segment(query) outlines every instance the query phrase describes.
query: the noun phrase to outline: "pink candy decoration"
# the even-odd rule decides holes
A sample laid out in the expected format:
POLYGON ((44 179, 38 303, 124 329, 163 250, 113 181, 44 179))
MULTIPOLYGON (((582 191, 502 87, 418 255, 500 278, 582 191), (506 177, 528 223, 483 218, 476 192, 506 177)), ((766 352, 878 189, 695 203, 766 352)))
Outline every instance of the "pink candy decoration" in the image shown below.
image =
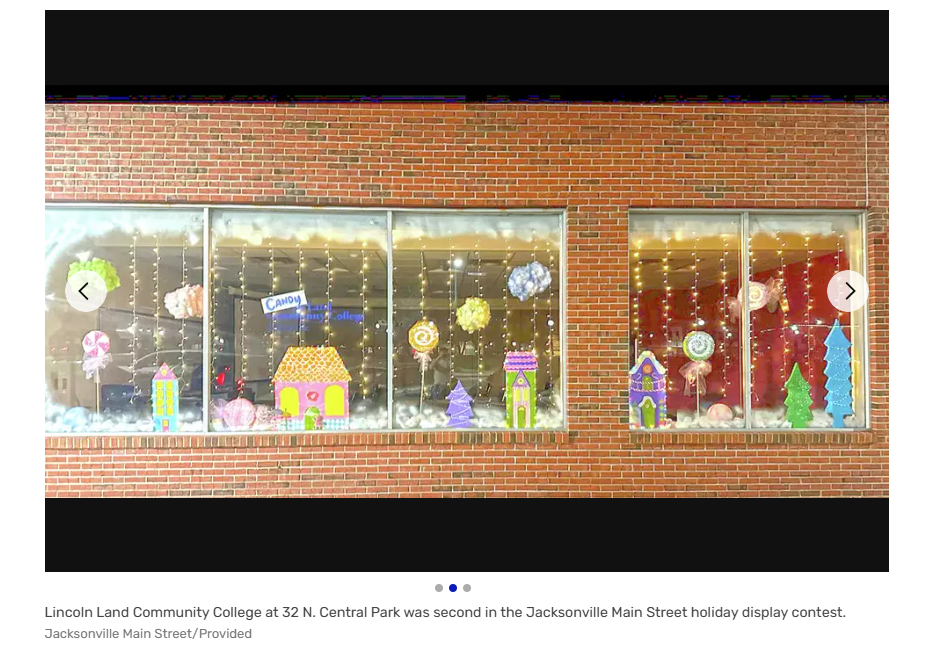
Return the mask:
POLYGON ((82 346, 85 353, 88 357, 93 358, 102 357, 109 352, 110 348, 109 338, 105 333, 95 330, 86 334, 82 341, 82 346))
POLYGON ((187 284, 174 291, 166 293, 164 303, 167 309, 175 318, 180 319, 195 317, 202 317, 203 313, 203 287, 199 285, 192 286, 187 284))
POLYGON ((732 421, 734 417, 732 409, 724 403, 717 403, 710 407, 707 412, 707 417, 712 421, 732 421))
POLYGON ((223 414, 223 420, 228 427, 234 429, 242 429, 250 427, 255 420, 256 412, 255 404, 244 398, 236 398, 228 403, 225 407, 223 414))

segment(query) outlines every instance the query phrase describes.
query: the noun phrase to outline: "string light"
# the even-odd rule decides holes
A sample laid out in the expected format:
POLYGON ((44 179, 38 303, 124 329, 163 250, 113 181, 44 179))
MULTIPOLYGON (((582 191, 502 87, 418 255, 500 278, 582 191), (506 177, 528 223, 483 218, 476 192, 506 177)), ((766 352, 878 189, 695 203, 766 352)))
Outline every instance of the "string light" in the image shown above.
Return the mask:
MULTIPOLYGON (((482 395, 482 360, 483 356, 482 337, 482 330, 478 329, 476 332, 477 345, 476 343, 477 363, 477 399, 482 395)), ((475 281, 477 297, 482 298, 482 285, 480 280, 481 268, 481 261, 479 249, 479 239, 477 234, 475 240, 475 256, 476 260, 475 281)))
MULTIPOLYGON (((273 386, 273 377, 275 372, 274 365, 275 358, 276 332, 276 312, 272 312, 271 315, 270 329, 268 335, 268 354, 269 374, 271 383, 273 386)), ((269 269, 270 295, 273 296, 277 289, 278 282, 278 278, 275 273, 275 269, 274 252, 271 238, 268 239, 269 269)))
POLYGON ((511 245, 507 245, 506 250, 505 257, 503 261, 504 267, 503 296, 503 331, 502 335, 503 341, 503 357, 506 356, 509 350, 509 334, 508 315, 509 311, 508 290, 509 265, 510 257, 511 245))
MULTIPOLYGON (((180 372, 178 377, 180 386, 185 384, 184 378, 187 366, 185 357, 186 335, 186 318, 180 319, 180 372)), ((182 285, 188 286, 188 272, 186 260, 189 233, 184 230, 183 237, 183 242, 181 256, 181 269, 182 285)))
POLYGON ((368 333, 367 318, 368 307, 367 304, 367 281, 368 259, 366 251, 367 245, 367 241, 363 241, 361 250, 362 274, 362 318, 361 325, 362 339, 361 343, 362 349, 362 356, 360 374, 360 387, 363 397, 368 396, 368 377, 366 373, 368 333))
MULTIPOLYGON (((532 324, 532 351, 537 353, 537 340, 538 336, 537 327, 537 291, 532 296, 532 316, 531 320, 532 324)), ((537 244, 535 243, 532 248, 531 257, 532 262, 536 262, 536 256, 537 244)))
POLYGON ((448 283, 448 326, 449 362, 449 370, 448 389, 452 389, 454 385, 455 367, 456 356, 453 335, 453 302, 455 297, 454 288, 454 256, 452 236, 449 239, 448 283))
POLYGON ((663 281, 665 292, 665 302, 663 310, 663 325, 664 355, 667 381, 666 382, 666 391, 672 391, 673 384, 670 373, 669 333, 670 319, 670 303, 671 289, 668 276, 669 269, 670 243, 670 237, 666 235, 665 244, 665 253, 663 259, 663 281))
MULTIPOLYGON (((836 273, 840 273, 842 271, 841 264, 842 243, 844 239, 844 233, 839 233, 837 237, 836 264, 836 273)), ((840 323, 843 312, 841 310, 837 310, 837 317, 840 323)), ((841 282, 838 282, 839 296, 842 287, 841 282)))
MULTIPOLYGON (((304 290, 302 272, 304 265, 304 258, 303 249, 298 239, 296 246, 298 253, 298 258, 296 272, 299 292, 304 290)), ((303 312, 302 305, 298 305, 296 310, 297 318, 297 346, 303 347, 303 312)))
POLYGON ((633 344, 635 353, 638 357, 638 343, 641 343, 642 336, 641 321, 641 304, 643 300, 643 286, 642 263, 640 259, 641 244, 641 240, 637 240, 636 245, 637 250, 633 255, 636 261, 636 265, 634 268, 634 276, 636 283, 636 295, 633 302, 633 311, 632 311, 634 335, 634 340, 638 342, 633 344))
MULTIPOLYGON (((755 334, 754 317, 755 313, 751 308, 749 315, 751 333, 749 342, 751 347, 750 375, 751 397, 754 404, 759 402, 759 397, 755 389, 755 373, 756 361, 759 350, 759 345, 757 340, 758 334, 755 334)), ((750 247, 748 252, 749 274, 750 281, 754 280, 755 256, 752 244, 750 242, 750 247)), ((742 297, 749 299, 749 293, 750 283, 746 283, 742 291, 742 297)))
POLYGON ((698 264, 699 260, 697 256, 698 242, 698 233, 693 231, 694 238, 692 250, 692 261, 693 281, 692 294, 694 313, 694 319, 692 325, 692 329, 697 329, 699 319, 698 284, 698 264))
POLYGON ((212 263, 210 271, 212 296, 210 312, 210 328, 213 332, 213 351, 215 348, 220 355, 221 353, 222 338, 220 332, 215 334, 214 316, 217 304, 217 298, 220 288, 217 284, 217 272, 216 267, 218 264, 218 245, 213 232, 212 237, 212 263))
POLYGON ((133 283, 133 287, 130 296, 130 300, 132 312, 132 322, 131 329, 132 333, 131 346, 131 377, 130 382, 132 386, 133 396, 137 393, 136 377, 137 369, 137 338, 138 326, 137 295, 139 283, 137 271, 137 254, 138 232, 136 228, 133 233, 132 246, 130 253, 131 265, 131 275, 133 283))
POLYGON ((160 253, 159 234, 154 234, 155 241, 155 245, 153 250, 155 255, 153 265, 154 271, 154 275, 153 279, 154 283, 153 299, 154 313, 154 360, 157 367, 160 367, 160 356, 161 338, 162 332, 160 324, 159 285, 159 264, 160 253))
POLYGON ((722 357, 722 384, 721 391, 722 397, 726 397, 727 393, 727 355, 726 351, 728 344, 728 334, 727 311, 728 305, 727 300, 728 296, 727 285, 727 260, 728 250, 727 235, 723 233, 722 238, 721 271, 721 285, 722 289, 721 306, 721 328, 722 332, 720 346, 720 350, 722 357))
POLYGON ((325 252, 327 273, 326 294, 326 306, 324 314, 324 333, 326 346, 331 346, 331 307, 332 303, 331 296, 333 278, 333 274, 331 264, 331 255, 329 247, 329 243, 332 237, 328 237, 325 246, 325 252))
POLYGON ((241 288, 241 324, 240 328, 241 346, 241 383, 238 392, 239 396, 243 396, 244 388, 247 383, 248 355, 246 345, 246 324, 247 320, 246 311, 246 281, 245 277, 246 265, 246 243, 243 242, 241 253, 240 288, 241 288))
POLYGON ((806 328, 807 342, 807 360, 809 371, 809 377, 810 389, 815 385, 814 380, 815 376, 813 351, 814 347, 813 339, 814 335, 814 328, 810 327, 813 303, 810 286, 810 272, 813 252, 809 245, 810 237, 807 232, 804 236, 804 246, 806 254, 806 259, 803 272, 804 284, 804 295, 805 299, 803 321, 806 328))
MULTIPOLYGON (((392 265, 392 283, 389 285, 392 292, 392 319, 397 321, 397 292, 395 275, 398 269, 397 265, 392 265)), ((392 390, 397 385, 398 363, 397 345, 394 338, 394 331, 392 331, 392 375, 393 373, 392 390)), ((394 228, 392 234, 392 258, 397 248, 397 244, 395 243, 394 228)))
POLYGON ((419 307, 420 313, 420 320, 425 320, 425 296, 427 283, 426 278, 425 251, 425 245, 422 233, 418 238, 420 245, 420 303, 419 307))
MULTIPOLYGON (((548 312, 546 318, 548 339, 547 344, 547 383, 546 388, 553 388, 553 359, 554 355, 553 348, 553 332, 554 322, 552 314, 553 312, 553 287, 549 285, 548 292, 548 304, 547 302, 548 312)), ((552 275, 554 271, 554 255, 549 248, 548 252, 549 258, 549 275, 552 275)))
POLYGON ((788 355, 790 352, 788 341, 787 331, 789 323, 788 318, 788 306, 786 302, 785 289, 785 258, 784 253, 786 244, 777 231, 775 235, 778 245, 777 250, 777 254, 779 258, 779 269, 777 273, 777 278, 780 283, 781 292, 780 297, 779 306, 782 312, 783 322, 780 332, 783 344, 784 353, 780 365, 780 385, 784 384, 788 376, 788 355))

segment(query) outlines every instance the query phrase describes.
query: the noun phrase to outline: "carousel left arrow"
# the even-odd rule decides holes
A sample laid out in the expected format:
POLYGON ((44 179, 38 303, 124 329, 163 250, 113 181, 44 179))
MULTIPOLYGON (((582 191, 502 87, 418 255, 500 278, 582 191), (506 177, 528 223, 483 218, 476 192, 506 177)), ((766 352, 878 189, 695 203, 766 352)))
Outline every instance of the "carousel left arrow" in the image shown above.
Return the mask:
POLYGON ((65 290, 66 299, 73 308, 82 312, 91 312, 96 310, 104 303, 107 293, 107 287, 102 277, 95 272, 88 270, 83 270, 74 274, 68 279, 65 290))

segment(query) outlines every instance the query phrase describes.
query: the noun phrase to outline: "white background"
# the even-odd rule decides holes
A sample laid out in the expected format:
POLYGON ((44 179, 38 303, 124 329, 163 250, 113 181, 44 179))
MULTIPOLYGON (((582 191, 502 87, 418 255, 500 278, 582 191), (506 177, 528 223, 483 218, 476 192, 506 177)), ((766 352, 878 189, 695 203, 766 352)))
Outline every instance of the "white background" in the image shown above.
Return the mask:
POLYGON ((261 662, 609 662, 901 662, 924 661, 914 655, 914 644, 905 637, 924 618, 910 615, 897 594, 897 578, 889 574, 715 574, 426 572, 418 573, 365 573, 133 574, 47 574, 28 611, 41 617, 47 597, 60 607, 98 606, 155 608, 304 606, 319 607, 396 606, 400 608, 553 607, 578 608, 624 606, 673 608, 719 606, 741 608, 843 607, 847 618, 766 620, 609 618, 604 619, 450 618, 407 619, 212 619, 31 619, 30 649, 44 661, 97 662, 261 662), (252 629, 252 640, 222 641, 174 641, 152 640, 60 641, 42 639, 44 628, 98 629, 104 627, 252 629), (452 582, 461 588, 454 594, 445 589, 452 582), (441 594, 433 589, 438 582, 446 587, 441 594), (461 591, 466 582, 473 587, 469 593, 461 591))

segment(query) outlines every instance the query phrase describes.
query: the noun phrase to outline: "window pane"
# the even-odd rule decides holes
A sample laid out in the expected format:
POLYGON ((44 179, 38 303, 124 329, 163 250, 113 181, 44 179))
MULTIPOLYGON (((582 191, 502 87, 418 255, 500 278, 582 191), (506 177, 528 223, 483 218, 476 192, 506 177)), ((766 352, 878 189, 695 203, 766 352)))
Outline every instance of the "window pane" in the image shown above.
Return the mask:
POLYGON ((221 210, 212 212, 213 251, 212 325, 213 334, 211 430, 227 431, 379 429, 387 427, 387 213, 254 210, 221 210))
POLYGON ((799 215, 750 214, 750 263, 754 293, 751 297, 751 342, 752 426, 759 428, 796 427, 824 428, 836 426, 864 427, 866 407, 864 352, 866 342, 863 308, 852 313, 839 312, 827 298, 828 283, 838 271, 852 270, 866 276, 863 261, 863 239, 860 218, 857 214, 799 215))
POLYGON ((50 432, 96 432, 202 431, 202 346, 203 209, 89 208, 54 207, 46 210, 46 430, 50 432), (63 295, 70 271, 90 268, 104 275, 110 289, 102 307, 85 314, 70 306, 63 295), (159 394, 150 394, 155 384, 159 394))
POLYGON ((629 217, 631 342, 630 347, 631 375, 629 393, 631 427, 637 428, 738 428, 744 426, 740 348, 742 324, 739 309, 740 215, 631 213, 629 217))
POLYGON ((394 213, 394 426, 398 428, 557 428, 563 426, 560 299, 561 287, 561 217, 557 214, 444 214, 394 213), (411 328, 424 320, 437 331, 415 328, 416 339, 408 339, 411 328))

